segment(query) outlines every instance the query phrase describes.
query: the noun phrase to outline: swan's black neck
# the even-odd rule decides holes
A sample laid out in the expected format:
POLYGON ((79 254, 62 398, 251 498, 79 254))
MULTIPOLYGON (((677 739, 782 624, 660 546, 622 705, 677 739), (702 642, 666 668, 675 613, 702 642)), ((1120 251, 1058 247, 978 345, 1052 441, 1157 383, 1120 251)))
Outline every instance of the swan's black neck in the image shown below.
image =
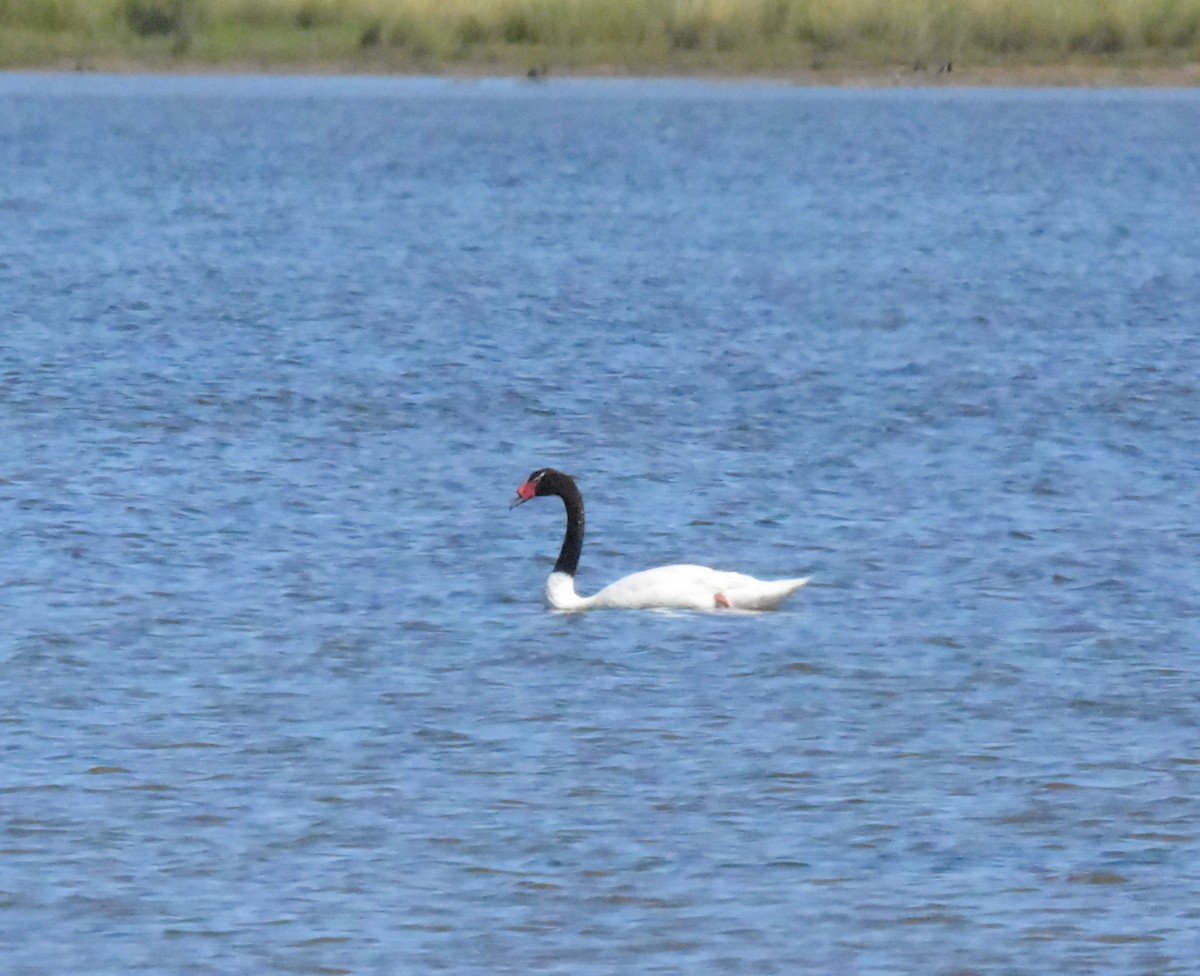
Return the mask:
POLYGON ((574 577, 579 561, 584 537, 585 523, 583 498, 573 479, 569 476, 558 472, 546 474, 539 487, 538 494, 557 494, 563 499, 566 511, 567 521, 566 531, 561 549, 554 567, 554 572, 562 572, 574 577))

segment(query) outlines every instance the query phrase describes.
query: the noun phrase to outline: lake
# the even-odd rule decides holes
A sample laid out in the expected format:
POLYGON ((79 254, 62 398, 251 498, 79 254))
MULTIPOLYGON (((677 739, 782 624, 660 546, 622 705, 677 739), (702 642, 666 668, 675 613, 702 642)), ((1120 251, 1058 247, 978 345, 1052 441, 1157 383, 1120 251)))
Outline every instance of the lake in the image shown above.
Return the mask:
POLYGON ((1155 90, 819 89, 701 81, 192 77, 0 74, 0 662, 0 944, 9 974, 252 973, 1192 973, 1200 938, 1200 92, 1155 90), (813 582, 775 613, 548 612, 542 592, 564 529, 556 498, 508 510, 518 483, 543 464, 574 473, 589 505, 580 592, 649 566, 681 561, 813 582))

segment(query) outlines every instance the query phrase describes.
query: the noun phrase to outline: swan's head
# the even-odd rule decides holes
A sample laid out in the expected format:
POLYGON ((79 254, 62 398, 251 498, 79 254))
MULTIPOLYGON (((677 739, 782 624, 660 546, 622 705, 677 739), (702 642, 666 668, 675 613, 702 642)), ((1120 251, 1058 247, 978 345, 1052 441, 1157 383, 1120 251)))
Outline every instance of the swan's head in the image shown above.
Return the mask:
POLYGON ((542 468, 533 472, 517 489, 517 497, 511 507, 515 507, 535 497, 540 496, 560 494, 564 483, 573 483, 573 479, 568 475, 551 468, 542 468))

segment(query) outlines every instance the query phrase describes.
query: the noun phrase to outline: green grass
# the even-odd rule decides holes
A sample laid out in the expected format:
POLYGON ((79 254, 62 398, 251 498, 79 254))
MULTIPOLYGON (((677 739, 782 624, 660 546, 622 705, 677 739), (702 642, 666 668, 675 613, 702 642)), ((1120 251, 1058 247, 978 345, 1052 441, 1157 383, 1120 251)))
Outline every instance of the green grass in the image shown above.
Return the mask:
POLYGON ((445 71, 546 65, 558 70, 775 72, 829 67, 864 68, 948 63, 987 65, 1078 63, 1155 65, 1200 62, 1200 0, 0 0, 0 67, 50 66, 62 60, 156 66, 230 64, 270 67, 445 71))

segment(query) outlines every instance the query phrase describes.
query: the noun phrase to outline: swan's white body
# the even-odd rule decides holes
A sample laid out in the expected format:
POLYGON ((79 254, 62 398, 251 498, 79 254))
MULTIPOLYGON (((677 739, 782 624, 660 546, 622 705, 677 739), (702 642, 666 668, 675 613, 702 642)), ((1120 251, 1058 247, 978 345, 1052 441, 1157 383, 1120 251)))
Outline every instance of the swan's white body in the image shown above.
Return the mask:
POLYGON ((757 611, 774 609, 785 599, 808 582, 808 577, 765 581, 740 573, 720 571, 702 566, 686 564, 672 565, 638 572, 618 580, 591 596, 580 596, 575 589, 574 578, 584 538, 584 517, 582 497, 572 477, 546 467, 534 472, 518 489, 515 506, 538 496, 557 495, 563 499, 567 516, 567 529, 558 558, 546 586, 547 603, 556 610, 571 611, 606 608, 711 610, 718 609, 757 611))
POLYGON ((758 611, 775 609, 785 599, 808 582, 808 578, 763 581, 741 573, 722 571, 698 565, 681 564, 649 569, 623 577, 591 596, 581 596, 576 593, 573 576, 564 572, 554 572, 549 576, 546 587, 547 603, 556 610, 567 611, 608 608, 713 610, 722 609, 758 611))

